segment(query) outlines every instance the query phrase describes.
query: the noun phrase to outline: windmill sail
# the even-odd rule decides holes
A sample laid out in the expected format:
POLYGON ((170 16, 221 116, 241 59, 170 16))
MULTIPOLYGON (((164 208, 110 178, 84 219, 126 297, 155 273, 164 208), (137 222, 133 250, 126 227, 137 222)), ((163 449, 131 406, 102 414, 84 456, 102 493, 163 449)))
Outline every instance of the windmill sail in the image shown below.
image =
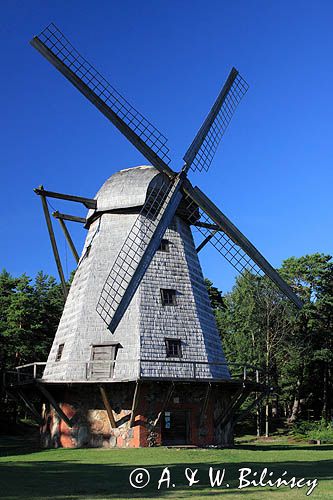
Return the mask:
POLYGON ((198 187, 193 188, 186 183, 186 193, 187 211, 193 214, 193 222, 202 234, 207 238, 210 236, 211 227, 214 233, 208 240, 219 252, 237 271, 242 272, 247 269, 257 275, 262 275, 263 273, 274 282, 283 293, 286 296, 299 308, 303 306, 302 302, 292 289, 282 278, 279 274, 255 247, 239 230, 204 194, 198 187), (198 208, 200 217, 198 222, 198 208), (219 230, 216 232, 216 225, 219 230))
POLYGON ((82 57, 57 27, 52 23, 31 40, 31 44, 50 62, 117 127, 138 150, 160 171, 172 177, 174 174, 168 166, 169 160, 169 149, 166 145, 167 138, 160 132, 119 93, 87 60, 82 57))
POLYGON ((114 333, 153 257, 167 228, 170 224, 182 197, 180 189, 183 180, 179 177, 173 183, 165 179, 161 185, 151 191, 139 215, 133 225, 114 263, 101 292, 96 309, 98 313, 108 326, 109 330, 114 333))
POLYGON ((203 170, 208 171, 218 146, 227 128, 236 109, 242 98, 248 90, 248 85, 235 68, 232 69, 222 89, 208 115, 203 124, 183 158, 187 169, 202 171, 203 170))

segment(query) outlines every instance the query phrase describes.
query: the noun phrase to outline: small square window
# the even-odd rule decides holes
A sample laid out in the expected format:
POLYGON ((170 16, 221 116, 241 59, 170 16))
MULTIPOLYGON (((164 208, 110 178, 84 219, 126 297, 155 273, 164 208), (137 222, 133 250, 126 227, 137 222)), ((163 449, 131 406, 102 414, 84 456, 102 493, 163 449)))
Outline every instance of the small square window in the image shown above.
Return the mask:
POLYGON ((165 341, 166 345, 166 356, 169 357, 176 357, 180 358, 182 357, 181 346, 181 340, 179 339, 167 339, 166 337, 165 341))
POLYGON ((160 291, 161 293, 162 306, 169 305, 176 305, 176 290, 172 289, 161 289, 160 291))
POLYGON ((169 252, 170 250, 170 241, 166 239, 162 239, 160 245, 158 249, 158 251, 165 252, 169 252))
POLYGON ((57 353, 55 361, 57 362, 60 361, 63 351, 64 347, 64 344, 59 344, 57 353))

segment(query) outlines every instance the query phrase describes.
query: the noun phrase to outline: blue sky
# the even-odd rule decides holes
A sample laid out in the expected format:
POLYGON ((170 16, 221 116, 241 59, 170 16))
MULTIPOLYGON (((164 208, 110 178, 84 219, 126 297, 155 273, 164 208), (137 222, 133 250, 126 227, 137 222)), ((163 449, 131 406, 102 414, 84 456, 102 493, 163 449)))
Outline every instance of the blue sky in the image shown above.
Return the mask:
MULTIPOLYGON (((31 190, 42 183, 46 189, 92 197, 106 178, 119 169, 147 163, 140 155, 98 111, 28 44, 31 37, 53 20, 81 53, 136 107, 168 137, 175 170, 181 166, 181 159, 212 104, 231 67, 235 65, 251 87, 240 105, 224 138, 208 173, 192 175, 192 179, 248 237, 275 267, 280 266, 284 258, 318 252, 332 253, 332 173, 333 3, 329 1, 209 1, 172 0, 72 1, 2 0, 0 34, 2 77, 0 81, 1 109, 1 226, 0 265, 15 275, 25 272, 33 277, 39 269, 56 276, 56 272, 39 199, 31 190)), ((234 270, 213 250, 207 248, 200 253, 205 275, 224 291, 233 284, 234 270)), ((56 228, 66 274, 75 266, 66 248, 64 238, 56 228)), ((57 210, 84 215, 82 207, 50 200, 57 210)), ((85 231, 73 223, 70 227, 79 248, 82 244, 85 231)))

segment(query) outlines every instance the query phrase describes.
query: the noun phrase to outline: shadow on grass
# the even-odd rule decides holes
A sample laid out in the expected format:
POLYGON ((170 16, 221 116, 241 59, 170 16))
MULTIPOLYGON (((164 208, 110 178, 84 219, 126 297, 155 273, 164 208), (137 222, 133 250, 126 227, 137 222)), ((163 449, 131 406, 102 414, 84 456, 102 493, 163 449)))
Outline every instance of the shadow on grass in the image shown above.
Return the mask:
MULTIPOLYGON (((161 465, 122 464, 118 463, 106 464, 90 464, 72 461, 25 461, 0 464, 0 498, 41 500, 88 499, 100 499, 149 498, 154 499, 170 495, 174 498, 185 498, 192 494, 198 498, 203 498, 209 495, 226 495, 234 494, 239 484, 239 467, 248 467, 259 474, 266 466, 273 474, 272 479, 280 477, 283 472, 287 471, 287 479, 295 476, 299 478, 326 480, 333 480, 333 460, 301 461, 284 461, 271 463, 257 462, 246 462, 219 464, 215 458, 211 464, 203 461, 189 464, 181 460, 177 463, 168 464, 171 476, 171 483, 175 484, 174 488, 166 489, 164 482, 161 490, 156 489, 164 466, 161 465), (135 489, 129 483, 129 475, 136 467, 144 467, 150 471, 150 483, 143 490, 135 489), (226 474, 223 488, 210 488, 208 472, 210 465, 216 470, 226 468, 226 474), (198 470, 196 478, 200 480, 199 484, 189 487, 184 472, 186 467, 198 470), (231 488, 225 487, 228 482, 231 488)), ((252 488, 242 490, 242 494, 252 493, 259 491, 252 488)), ((271 490, 266 489, 266 495, 282 490, 275 489, 271 490)), ((308 487, 302 489, 305 497, 308 487)))

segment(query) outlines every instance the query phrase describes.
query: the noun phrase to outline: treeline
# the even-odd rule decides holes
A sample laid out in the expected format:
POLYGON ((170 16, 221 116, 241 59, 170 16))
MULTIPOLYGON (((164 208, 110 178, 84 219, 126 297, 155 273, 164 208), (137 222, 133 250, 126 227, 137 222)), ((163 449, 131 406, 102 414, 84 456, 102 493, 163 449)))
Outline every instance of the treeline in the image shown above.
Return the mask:
MULTIPOLYGON (((331 419, 333 403, 332 389, 333 349, 333 263, 330 255, 315 254, 297 258, 290 258, 283 262, 280 273, 302 299, 305 305, 300 312, 285 298, 267 278, 259 277, 247 272, 238 277, 231 292, 223 295, 210 281, 206 281, 228 362, 240 365, 248 365, 260 368, 263 382, 274 388, 266 402, 266 411, 271 419, 282 418, 290 423, 303 419, 331 419)), ((14 277, 4 270, 0 275, 0 371, 13 370, 16 366, 36 361, 46 361, 64 305, 61 288, 54 278, 39 272, 34 280, 25 275, 14 277)))
POLYGON ((37 361, 45 361, 51 346, 63 308, 64 304, 61 288, 54 278, 39 271, 34 281, 25 274, 17 278, 12 276, 5 270, 0 275, 0 361, 1 371, 12 370, 17 366, 37 361))
POLYGON ((223 295, 215 288, 211 282, 207 282, 227 360, 243 365, 252 365, 260 368, 263 381, 274 389, 266 402, 266 412, 270 420, 282 418, 289 423, 302 419, 318 420, 322 418, 327 421, 332 418, 333 399, 332 392, 333 349, 333 265, 331 256, 317 253, 299 258, 289 258, 283 262, 280 273, 304 302, 304 308, 299 311, 288 301, 281 294, 272 282, 265 277, 259 277, 247 272, 238 277, 231 292, 223 295))

